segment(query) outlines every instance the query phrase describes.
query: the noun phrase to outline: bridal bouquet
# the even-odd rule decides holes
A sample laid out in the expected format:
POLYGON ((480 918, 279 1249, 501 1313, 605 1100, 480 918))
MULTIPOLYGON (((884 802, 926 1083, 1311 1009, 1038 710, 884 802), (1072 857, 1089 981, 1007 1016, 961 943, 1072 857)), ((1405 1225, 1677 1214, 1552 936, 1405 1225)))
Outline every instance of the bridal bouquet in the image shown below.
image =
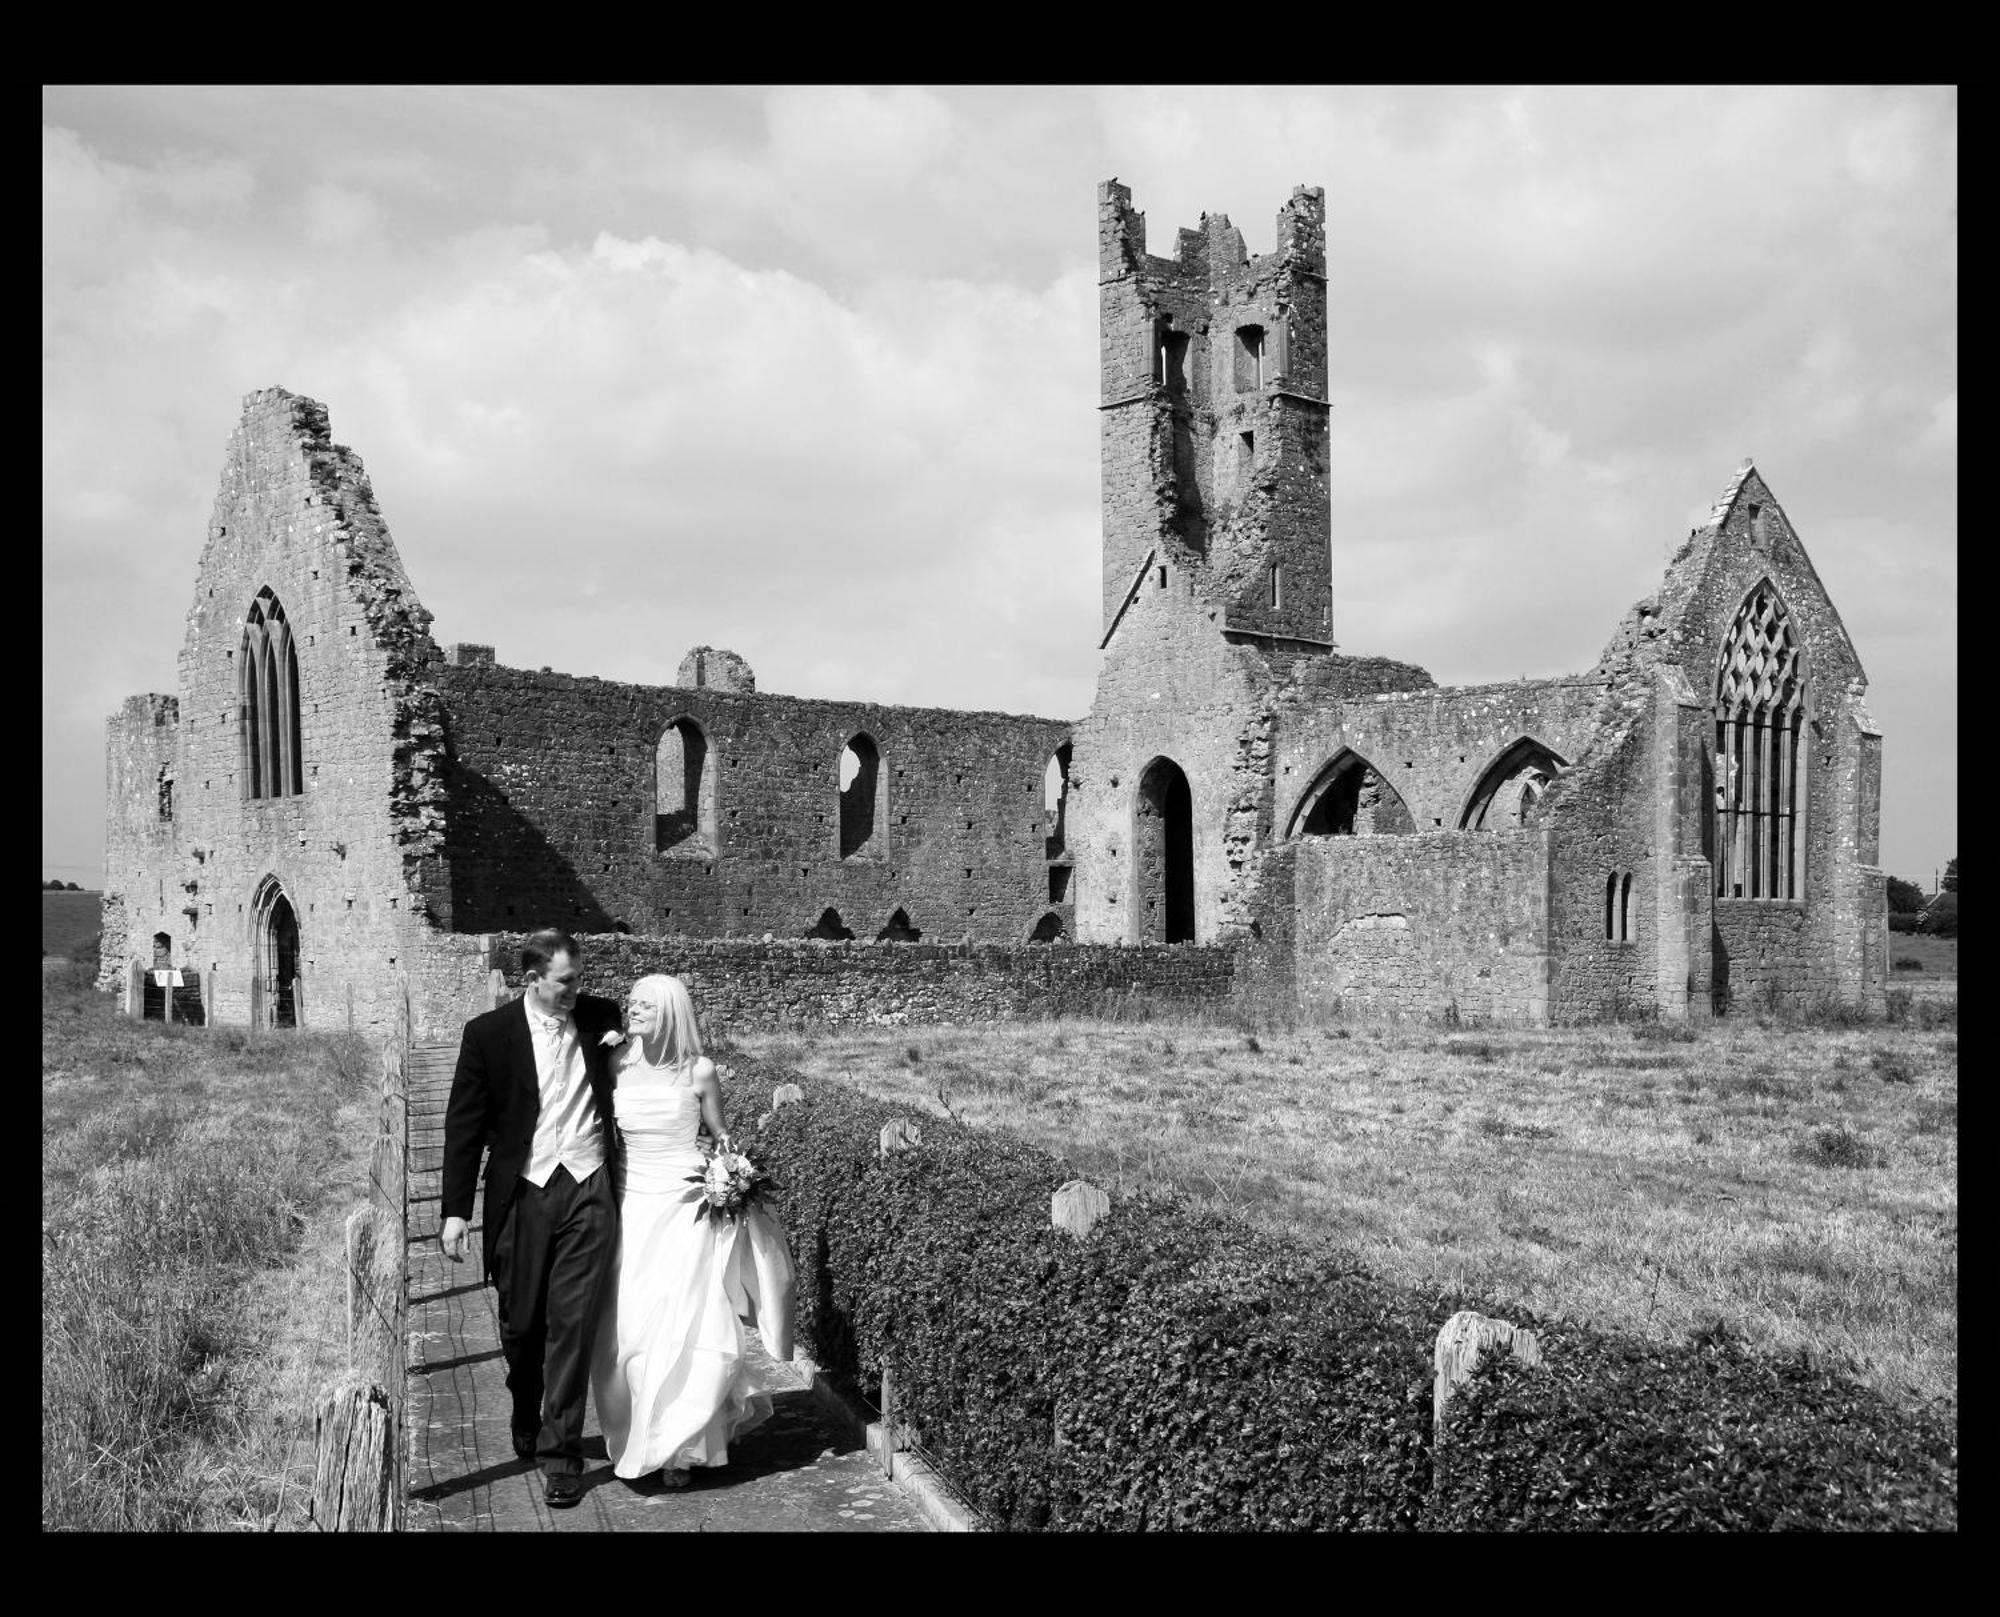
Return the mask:
POLYGON ((753 1205, 761 1203, 764 1190, 775 1187, 774 1181, 750 1154, 725 1143, 709 1147, 702 1173, 689 1176, 689 1182, 701 1185, 701 1196, 696 1209, 697 1218, 714 1216, 733 1220, 753 1205))

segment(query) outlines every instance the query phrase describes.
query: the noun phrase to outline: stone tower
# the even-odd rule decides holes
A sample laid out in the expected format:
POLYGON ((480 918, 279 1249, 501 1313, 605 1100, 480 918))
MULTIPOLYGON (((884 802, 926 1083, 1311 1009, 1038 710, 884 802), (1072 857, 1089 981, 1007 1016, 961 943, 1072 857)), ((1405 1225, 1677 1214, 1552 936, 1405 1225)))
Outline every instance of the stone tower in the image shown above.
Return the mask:
POLYGON ((1318 188, 1299 187, 1278 214, 1276 251, 1251 258, 1226 216, 1206 215, 1199 230, 1181 230, 1172 259, 1146 253, 1144 215, 1132 209, 1129 189, 1113 181, 1099 188, 1103 659, 1091 716, 1078 727, 1071 776, 1077 936, 1084 941, 1206 941, 1247 932, 1254 917, 1250 860, 1270 832, 1270 693, 1293 668, 1331 653, 1324 203, 1318 188))
POLYGON ((1247 258, 1241 233, 1222 215, 1205 215, 1199 230, 1181 230, 1173 259, 1145 252, 1145 216, 1132 208, 1129 189, 1113 181, 1099 188, 1104 637, 1108 643, 1122 614, 1160 565, 1186 580, 1179 595, 1209 615, 1225 636, 1283 640, 1300 650, 1327 649, 1331 636, 1326 294, 1323 195, 1318 188, 1299 187, 1278 214, 1276 252, 1247 258))

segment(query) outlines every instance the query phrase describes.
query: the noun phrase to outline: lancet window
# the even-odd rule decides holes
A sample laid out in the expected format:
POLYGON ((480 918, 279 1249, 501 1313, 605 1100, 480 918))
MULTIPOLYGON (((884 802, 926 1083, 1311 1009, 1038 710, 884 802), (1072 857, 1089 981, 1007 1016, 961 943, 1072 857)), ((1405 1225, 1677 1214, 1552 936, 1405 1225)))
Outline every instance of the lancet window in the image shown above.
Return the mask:
POLYGON ((299 795, 303 789, 299 715, 299 674, 295 645, 282 607, 268 586, 259 592, 247 613, 238 658, 239 700, 243 796, 254 799, 299 795))

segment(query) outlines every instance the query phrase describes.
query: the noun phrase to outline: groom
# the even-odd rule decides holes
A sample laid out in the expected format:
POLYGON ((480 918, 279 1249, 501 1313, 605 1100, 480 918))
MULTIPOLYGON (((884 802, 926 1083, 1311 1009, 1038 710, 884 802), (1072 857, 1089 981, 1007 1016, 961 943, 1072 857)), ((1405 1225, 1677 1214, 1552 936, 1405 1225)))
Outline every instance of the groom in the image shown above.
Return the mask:
POLYGON ((442 1248, 455 1263, 464 1260, 481 1150, 490 1147, 485 1179, 485 1272, 496 1288, 501 1343, 512 1402, 511 1437, 517 1457, 542 1461, 547 1504, 566 1509, 581 1499, 582 1443, 590 1359, 604 1285, 615 1256, 617 1209, 611 1182, 615 1134, 609 1034, 620 1030, 620 1009, 613 1001, 578 993, 580 947, 568 934, 552 928, 529 935, 520 949, 526 989, 518 1000, 474 1018, 465 1027, 445 1120, 442 1248))

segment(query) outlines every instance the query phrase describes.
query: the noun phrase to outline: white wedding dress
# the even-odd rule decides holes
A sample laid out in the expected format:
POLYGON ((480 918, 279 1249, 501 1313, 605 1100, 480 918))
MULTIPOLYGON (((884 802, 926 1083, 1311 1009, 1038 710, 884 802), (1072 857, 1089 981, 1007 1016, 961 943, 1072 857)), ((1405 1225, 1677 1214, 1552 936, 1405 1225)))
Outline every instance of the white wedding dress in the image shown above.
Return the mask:
POLYGON ((782 1230, 770 1215, 755 1208, 735 1220, 696 1216, 701 1192, 689 1178, 701 1172, 699 1093, 690 1081, 691 1066, 658 1069, 634 1062, 617 1073, 616 1114, 624 1142, 619 1251, 593 1355, 592 1394, 615 1474, 631 1480, 660 1469, 726 1465, 729 1442, 770 1416, 770 1398, 750 1386, 744 1321, 757 1324, 767 1350, 780 1361, 791 1358, 793 1270, 782 1230))

